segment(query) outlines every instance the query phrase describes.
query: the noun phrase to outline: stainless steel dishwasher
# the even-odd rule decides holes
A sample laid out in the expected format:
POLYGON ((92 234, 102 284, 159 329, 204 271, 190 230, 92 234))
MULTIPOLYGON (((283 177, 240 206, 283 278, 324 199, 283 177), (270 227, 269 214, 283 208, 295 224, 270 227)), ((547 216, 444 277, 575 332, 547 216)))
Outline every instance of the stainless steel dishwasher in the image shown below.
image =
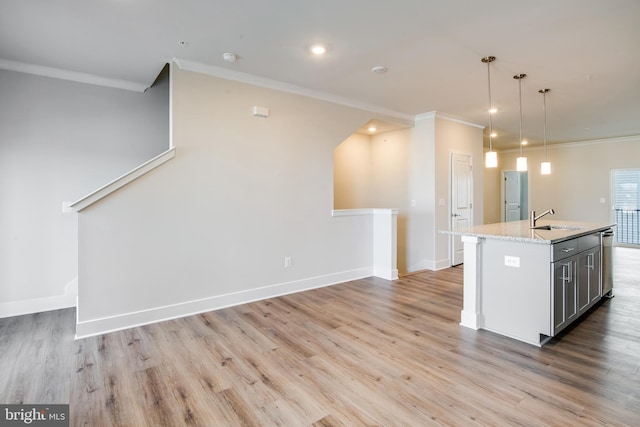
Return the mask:
POLYGON ((602 293, 603 297, 612 298, 614 296, 612 291, 613 287, 613 265, 614 261, 613 254, 613 249, 614 233, 613 229, 609 229, 602 232, 602 293))

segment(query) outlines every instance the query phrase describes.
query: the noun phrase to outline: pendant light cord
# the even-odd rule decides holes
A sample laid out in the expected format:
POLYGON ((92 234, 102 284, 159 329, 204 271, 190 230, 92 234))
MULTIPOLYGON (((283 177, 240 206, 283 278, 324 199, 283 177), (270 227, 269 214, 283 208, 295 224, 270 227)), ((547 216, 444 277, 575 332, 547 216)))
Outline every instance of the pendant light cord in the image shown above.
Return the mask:
POLYGON ((523 119, 522 112, 522 102, 521 89, 521 85, 522 75, 518 78, 519 86, 519 100, 520 120, 520 152, 521 156, 519 157, 523 157, 522 135, 522 123, 523 119))
POLYGON ((492 151, 492 114, 491 110, 492 108, 491 87, 490 69, 490 65, 491 61, 487 61, 487 65, 488 85, 489 109, 489 119, 490 131, 489 135, 490 143, 490 150, 488 151, 492 151))
POLYGON ((545 91, 542 91, 543 95, 543 103, 544 123, 543 130, 544 142, 544 146, 545 162, 547 162, 547 125, 546 104, 546 94, 547 90, 543 90, 545 91))

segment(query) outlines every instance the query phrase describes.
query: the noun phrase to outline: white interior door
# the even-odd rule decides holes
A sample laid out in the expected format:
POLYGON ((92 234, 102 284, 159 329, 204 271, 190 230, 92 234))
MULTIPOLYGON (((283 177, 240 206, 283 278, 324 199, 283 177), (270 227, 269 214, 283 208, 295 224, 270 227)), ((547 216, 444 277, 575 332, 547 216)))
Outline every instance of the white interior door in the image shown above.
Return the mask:
MULTIPOLYGON (((472 225, 472 169, 471 156, 459 154, 452 154, 451 159, 451 186, 452 190, 451 201, 451 229, 455 231, 472 225)), ((464 258, 463 247, 460 236, 452 236, 451 246, 452 250, 451 260, 453 265, 457 265, 463 263, 464 258)))
POLYGON ((505 215, 505 222, 512 221, 519 221, 521 218, 521 192, 520 173, 515 171, 505 171, 504 175, 505 215))

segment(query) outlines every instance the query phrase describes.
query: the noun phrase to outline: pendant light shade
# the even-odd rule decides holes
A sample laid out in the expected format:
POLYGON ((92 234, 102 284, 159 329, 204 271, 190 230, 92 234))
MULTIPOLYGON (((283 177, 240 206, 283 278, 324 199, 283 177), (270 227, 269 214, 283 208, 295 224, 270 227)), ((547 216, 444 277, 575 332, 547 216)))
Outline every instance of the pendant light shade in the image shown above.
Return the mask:
POLYGON ((519 86, 519 99, 520 121, 520 141, 519 139, 520 147, 520 157, 517 158, 517 163, 516 167, 517 171, 527 171, 527 158, 523 156, 523 150, 522 127, 522 94, 521 85, 522 79, 526 77, 526 74, 517 74, 513 78, 518 80, 519 86))
POLYGON ((488 168, 493 168, 497 167, 497 162, 498 164, 497 157, 497 152, 493 151, 489 151, 485 153, 485 166, 488 168))
POLYGON ((517 168, 516 166, 517 171, 527 171, 527 158, 521 156, 516 159, 517 161, 517 168))
POLYGON ((551 172, 551 165, 547 157, 547 149, 546 132, 547 128, 546 111, 546 95, 551 89, 542 89, 538 92, 543 94, 543 102, 544 124, 544 162, 541 163, 541 175, 549 175, 551 172))
POLYGON ((493 136, 492 123, 492 115, 495 111, 492 106, 491 97, 491 86, 490 67, 490 63, 497 59, 493 56, 487 56, 480 61, 487 64, 488 87, 489 105, 489 140, 490 144, 489 151, 485 155, 485 168, 493 168, 497 167, 497 153, 492 150, 492 140, 493 136))

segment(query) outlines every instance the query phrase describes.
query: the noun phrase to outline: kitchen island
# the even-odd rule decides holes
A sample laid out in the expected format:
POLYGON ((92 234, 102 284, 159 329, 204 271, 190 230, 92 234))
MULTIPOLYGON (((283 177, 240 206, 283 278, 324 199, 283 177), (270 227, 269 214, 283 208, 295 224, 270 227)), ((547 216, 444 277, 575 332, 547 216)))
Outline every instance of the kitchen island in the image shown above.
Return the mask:
POLYGON ((602 241, 601 234, 615 224, 597 224, 580 222, 547 220, 538 222, 536 229, 531 229, 529 221, 519 221, 482 225, 456 231, 444 232, 448 234, 460 235, 464 244, 464 276, 463 307, 460 324, 470 328, 487 330, 538 346, 542 345, 582 315, 602 297, 601 251, 602 241))

